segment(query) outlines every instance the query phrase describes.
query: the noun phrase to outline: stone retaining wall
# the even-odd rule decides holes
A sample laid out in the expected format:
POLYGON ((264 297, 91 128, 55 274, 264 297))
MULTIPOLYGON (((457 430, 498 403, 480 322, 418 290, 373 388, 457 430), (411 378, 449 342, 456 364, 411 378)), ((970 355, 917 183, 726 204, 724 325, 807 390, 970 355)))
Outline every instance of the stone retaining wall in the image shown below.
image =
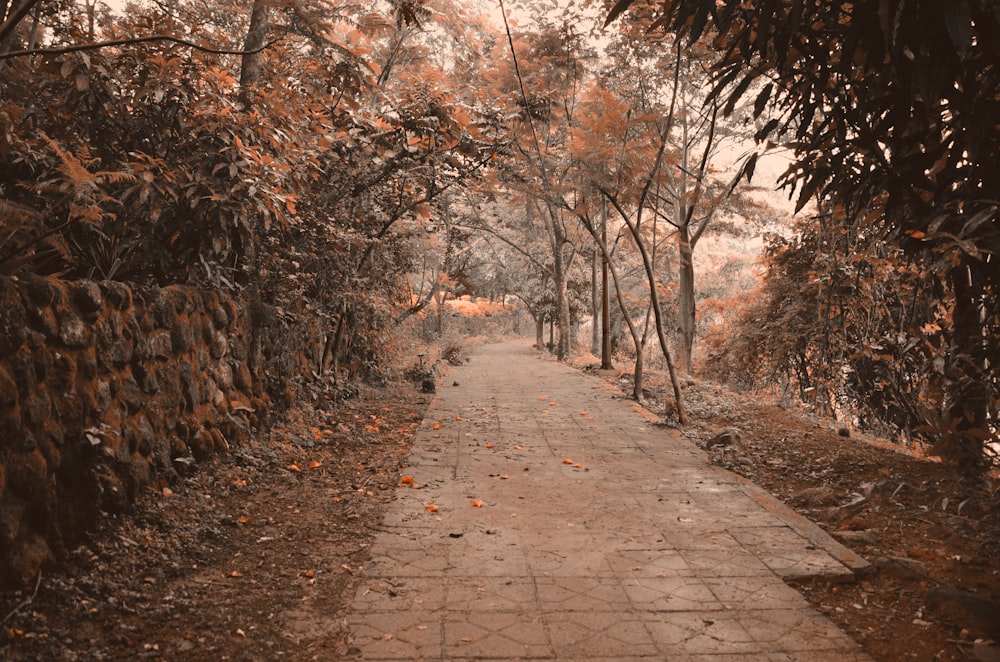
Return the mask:
POLYGON ((262 302, 246 302, 223 293, 180 287, 135 291, 120 282, 62 281, 32 276, 19 279, 0 278, 0 584, 17 586, 30 583, 44 564, 53 561, 77 545, 100 511, 125 512, 143 489, 162 487, 176 478, 178 470, 247 441, 253 429, 266 426, 274 411, 295 403, 294 376, 308 366, 319 346, 312 333, 295 325, 262 302))

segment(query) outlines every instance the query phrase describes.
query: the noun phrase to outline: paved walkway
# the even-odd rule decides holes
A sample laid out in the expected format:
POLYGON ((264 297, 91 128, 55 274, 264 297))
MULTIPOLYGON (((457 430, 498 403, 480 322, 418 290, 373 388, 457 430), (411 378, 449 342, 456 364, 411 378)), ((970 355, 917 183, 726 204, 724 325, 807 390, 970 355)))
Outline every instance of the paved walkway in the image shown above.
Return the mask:
POLYGON ((704 453, 673 431, 655 427, 634 404, 617 396, 607 383, 537 356, 522 343, 488 345, 477 349, 469 365, 450 370, 415 441, 408 468, 396 502, 391 506, 348 618, 356 658, 367 660, 762 660, 867 661, 856 644, 782 580, 811 577, 850 578, 848 566, 863 562, 753 485, 706 462, 704 453))

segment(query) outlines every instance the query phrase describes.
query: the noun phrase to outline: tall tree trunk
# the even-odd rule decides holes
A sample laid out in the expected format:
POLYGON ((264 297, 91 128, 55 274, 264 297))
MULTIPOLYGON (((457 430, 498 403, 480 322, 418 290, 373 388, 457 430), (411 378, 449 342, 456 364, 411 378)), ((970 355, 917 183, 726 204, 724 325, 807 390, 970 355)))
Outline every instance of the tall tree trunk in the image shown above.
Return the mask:
POLYGON ((594 251, 592 256, 591 265, 591 301, 592 313, 591 317, 592 321, 591 338, 591 353, 596 356, 600 352, 601 340, 601 330, 602 326, 598 326, 600 321, 603 325, 602 316, 602 303, 599 279, 600 267, 600 255, 598 251, 594 251))
POLYGON ((678 307, 680 340, 677 361, 679 370, 683 374, 691 374, 693 346, 696 332, 696 307, 694 281, 695 277, 693 258, 693 251, 688 224, 682 224, 677 231, 677 242, 679 257, 679 298, 678 307))
POLYGON ((687 424, 686 408, 676 368, 669 347, 657 290, 657 281, 653 262, 637 225, 613 197, 602 191, 603 195, 615 206, 621 217, 626 224, 639 250, 650 289, 650 301, 653 311, 658 341, 667 366, 677 409, 678 421, 682 426, 687 424))
MULTIPOLYGON (((600 367, 605 370, 612 369, 611 350, 610 298, 609 287, 609 255, 607 249, 607 224, 606 201, 602 206, 603 211, 600 241, 602 264, 601 263, 602 277, 602 310, 601 319, 602 327, 601 334, 602 338, 601 351, 602 362, 600 367)), ((615 285, 616 293, 620 297, 616 278, 615 285)))
MULTIPOLYGON (((641 399, 643 384, 643 362, 646 340, 646 336, 640 334, 628 311, 620 286, 618 273, 613 263, 611 263, 606 241, 606 222, 599 237, 591 223, 585 219, 581 219, 585 228, 590 232, 601 252, 605 268, 609 270, 614 283, 617 302, 633 342, 636 358, 633 374, 633 398, 637 400, 641 399)), ((602 370, 610 368, 610 360, 607 368, 602 365, 602 370)), ((606 283, 604 289, 607 296, 608 288, 606 283)), ((649 314, 647 310, 647 327, 649 314)), ((605 335, 608 339, 610 334, 605 335)))
POLYGON ((259 82, 262 72, 261 64, 262 58, 262 49, 265 45, 269 28, 269 17, 271 0, 254 0, 247 32, 243 48, 244 52, 241 61, 240 84, 238 98, 246 111, 251 108, 250 93, 253 86, 259 82))
POLYGON ((569 309, 569 300, 567 294, 568 272, 571 260, 567 258, 564 252, 564 247, 567 241, 560 213, 553 203, 546 201, 545 206, 553 258, 553 270, 552 275, 556 298, 555 322, 558 329, 558 341, 555 349, 557 360, 562 361, 568 356, 570 350, 571 324, 569 309))

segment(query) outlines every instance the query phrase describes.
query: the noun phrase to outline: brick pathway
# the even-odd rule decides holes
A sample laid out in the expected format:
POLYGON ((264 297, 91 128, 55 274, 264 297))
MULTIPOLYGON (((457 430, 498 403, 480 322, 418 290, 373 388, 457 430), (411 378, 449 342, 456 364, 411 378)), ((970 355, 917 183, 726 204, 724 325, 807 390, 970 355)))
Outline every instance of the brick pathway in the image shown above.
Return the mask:
POLYGON ((674 431, 652 426, 646 415, 604 382, 535 355, 523 342, 479 347, 468 365, 450 370, 415 441, 407 472, 421 488, 402 486, 377 539, 347 623, 352 635, 354 660, 766 660, 851 661, 868 659, 856 644, 784 582, 817 576, 845 580, 864 562, 751 483, 706 463, 704 453, 674 431))

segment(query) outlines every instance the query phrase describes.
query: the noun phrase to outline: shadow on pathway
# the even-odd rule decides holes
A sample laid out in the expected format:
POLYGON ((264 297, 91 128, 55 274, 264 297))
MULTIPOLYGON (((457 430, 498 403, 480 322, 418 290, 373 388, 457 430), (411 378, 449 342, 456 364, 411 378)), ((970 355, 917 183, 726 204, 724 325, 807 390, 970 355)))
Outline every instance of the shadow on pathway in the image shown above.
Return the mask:
POLYGON ((620 398, 607 383, 535 355, 523 342, 481 346, 467 366, 451 370, 415 440, 407 474, 415 482, 402 484, 374 546, 347 623, 353 638, 352 655, 363 660, 769 660, 868 660, 856 644, 784 582, 817 577, 848 580, 859 559, 747 481, 708 464, 702 451, 673 431, 655 427, 635 404, 620 398))

